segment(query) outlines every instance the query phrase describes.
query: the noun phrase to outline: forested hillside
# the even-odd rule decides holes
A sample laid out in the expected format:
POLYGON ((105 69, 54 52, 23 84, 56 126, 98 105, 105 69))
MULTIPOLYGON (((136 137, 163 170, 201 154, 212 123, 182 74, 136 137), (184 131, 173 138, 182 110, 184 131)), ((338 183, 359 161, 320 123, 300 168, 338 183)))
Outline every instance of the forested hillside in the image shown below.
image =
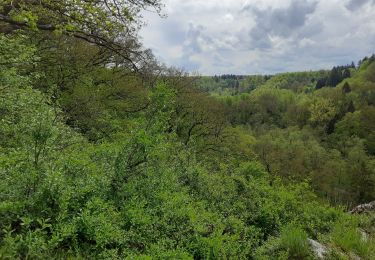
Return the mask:
POLYGON ((311 241, 326 245, 326 259, 375 259, 374 213, 347 214, 355 205, 375 200, 375 63, 373 57, 362 61, 359 67, 347 69, 351 73, 335 86, 329 86, 330 71, 291 73, 272 76, 228 76, 225 80, 235 81, 217 91, 216 87, 223 79, 205 77, 197 78, 159 64, 150 51, 145 49, 139 41, 137 31, 142 24, 140 13, 144 8, 159 12, 162 6, 158 0, 144 1, 47 1, 0 1, 0 259, 316 259, 311 241), (319 80, 325 84, 317 86, 319 80))
POLYGON ((323 80, 328 83, 337 73, 337 66, 329 72, 313 72, 280 74, 272 77, 248 93, 230 95, 215 91, 211 92, 225 107, 228 120, 248 141, 252 151, 272 175, 281 176, 287 180, 307 180, 321 197, 327 199, 332 203, 350 206, 375 199, 374 157, 375 147, 374 124, 375 120, 374 94, 375 56, 359 61, 359 68, 347 66, 340 75, 345 75, 345 71, 349 67, 351 71, 347 76, 339 78, 337 85, 322 87, 319 82, 323 80))

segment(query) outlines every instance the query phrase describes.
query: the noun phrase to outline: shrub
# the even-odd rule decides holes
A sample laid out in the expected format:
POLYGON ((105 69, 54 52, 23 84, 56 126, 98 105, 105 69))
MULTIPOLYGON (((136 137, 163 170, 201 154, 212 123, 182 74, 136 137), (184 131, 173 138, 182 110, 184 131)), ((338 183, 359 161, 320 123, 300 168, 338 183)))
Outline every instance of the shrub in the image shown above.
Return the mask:
POLYGON ((289 259, 304 259, 306 258, 311 254, 307 238, 307 236, 306 232, 299 227, 292 224, 289 224, 283 228, 281 234, 280 239, 281 237, 281 247, 286 250, 287 250, 289 255, 289 259))

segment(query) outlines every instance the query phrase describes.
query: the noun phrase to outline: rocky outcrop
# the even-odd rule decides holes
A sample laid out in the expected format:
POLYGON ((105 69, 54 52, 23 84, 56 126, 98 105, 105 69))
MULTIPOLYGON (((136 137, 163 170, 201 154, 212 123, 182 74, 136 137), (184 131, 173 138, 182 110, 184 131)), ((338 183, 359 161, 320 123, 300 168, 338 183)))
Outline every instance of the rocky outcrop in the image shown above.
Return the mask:
MULTIPOLYGON (((330 253, 332 249, 322 244, 315 240, 308 238, 308 242, 312 251, 317 259, 325 259, 330 253)), ((375 201, 372 201, 372 202, 359 205, 354 208, 348 213, 352 214, 360 214, 374 212, 375 214, 375 201)), ((348 256, 343 252, 338 251, 337 253, 344 258, 350 257, 348 258, 350 259, 357 260, 361 260, 361 257, 358 256, 352 252, 350 252, 348 256)), ((361 229, 357 229, 358 232, 361 236, 361 240, 364 242, 368 242, 370 238, 369 237, 369 233, 366 232, 368 231, 361 229)))
POLYGON ((328 251, 327 247, 320 243, 312 239, 308 239, 308 243, 309 243, 312 250, 315 256, 319 259, 324 259, 326 254, 328 253, 328 251))
POLYGON ((368 212, 375 211, 375 201, 372 201, 372 202, 364 204, 359 205, 352 209, 349 213, 354 214, 360 214, 368 212))

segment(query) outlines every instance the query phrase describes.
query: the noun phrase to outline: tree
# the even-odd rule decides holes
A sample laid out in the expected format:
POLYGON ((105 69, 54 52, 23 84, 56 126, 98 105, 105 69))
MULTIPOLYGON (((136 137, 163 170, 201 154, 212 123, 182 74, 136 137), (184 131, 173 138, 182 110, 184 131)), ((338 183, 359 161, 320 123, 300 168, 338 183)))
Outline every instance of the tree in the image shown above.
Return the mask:
POLYGON ((348 82, 345 82, 342 88, 342 92, 345 94, 352 92, 351 91, 351 90, 350 86, 348 82))
POLYGON ((327 79, 325 78, 321 78, 319 79, 318 80, 315 87, 317 89, 319 89, 327 85, 326 84, 327 79))
POLYGON ((309 109, 311 114, 310 121, 311 122, 313 126, 326 126, 328 122, 329 122, 335 117, 336 113, 336 107, 332 104, 332 100, 327 99, 323 98, 315 98, 311 104, 310 103, 309 109))
POLYGON ((349 68, 345 68, 342 74, 342 78, 344 79, 352 77, 351 76, 351 74, 349 68))
POLYGON ((238 80, 235 80, 235 87, 234 85, 235 90, 235 94, 238 94, 239 93, 239 89, 240 85, 238 80))
POLYGON ((340 69, 337 67, 333 67, 327 80, 327 85, 333 87, 334 87, 339 83, 340 83, 342 79, 342 75, 340 69))
POLYGON ((27 0, 3 0, 0 5, 0 23, 8 25, 8 32, 19 29, 28 30, 39 30, 67 34, 104 48, 111 51, 112 54, 122 58, 122 64, 130 65, 132 69, 138 70, 137 58, 143 53, 139 50, 140 45, 137 41, 136 32, 141 25, 140 12, 143 9, 151 8, 160 13, 161 4, 159 0, 141 0, 129 1, 107 0, 64 0, 60 1, 48 0, 43 1, 27 0))

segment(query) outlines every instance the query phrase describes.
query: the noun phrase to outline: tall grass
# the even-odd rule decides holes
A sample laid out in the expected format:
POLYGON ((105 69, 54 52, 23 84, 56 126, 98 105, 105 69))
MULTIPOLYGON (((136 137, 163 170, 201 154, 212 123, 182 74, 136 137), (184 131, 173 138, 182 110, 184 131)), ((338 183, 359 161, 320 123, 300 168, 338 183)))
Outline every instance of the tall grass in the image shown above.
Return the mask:
POLYGON ((375 259, 375 241, 369 237, 367 241, 363 239, 361 234, 358 229, 356 223, 353 221, 348 221, 346 222, 340 222, 335 225, 331 235, 332 239, 336 246, 340 247, 344 251, 347 253, 354 253, 359 256, 365 259, 375 259))
POLYGON ((308 238, 306 232, 300 228, 300 227, 290 224, 285 227, 282 230, 280 238, 281 240, 281 247, 287 250, 289 255, 289 259, 303 259, 308 258, 311 254, 310 246, 309 246, 307 238, 308 238))

